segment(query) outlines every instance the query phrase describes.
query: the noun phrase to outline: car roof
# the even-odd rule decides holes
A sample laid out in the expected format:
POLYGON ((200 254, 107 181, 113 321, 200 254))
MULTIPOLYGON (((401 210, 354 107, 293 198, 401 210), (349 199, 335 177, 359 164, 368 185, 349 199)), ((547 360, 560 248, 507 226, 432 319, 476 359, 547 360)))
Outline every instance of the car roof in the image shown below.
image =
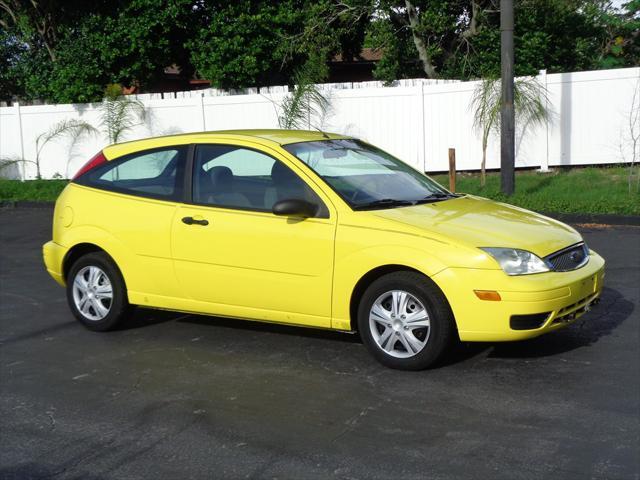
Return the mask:
POLYGON ((246 130, 231 130, 212 132, 208 133, 215 134, 229 134, 247 137, 253 137, 271 141, 283 145, 294 143, 310 141, 315 141, 331 139, 349 138, 342 135, 314 130, 296 130, 274 129, 248 129, 246 130))
POLYGON ((103 152, 107 159, 115 158, 138 151, 175 145, 182 145, 194 143, 204 143, 221 139, 250 141, 268 146, 281 145, 303 142, 350 138, 342 135, 314 130, 254 129, 246 129, 244 130, 226 130, 188 133, 148 138, 115 144, 104 148, 103 152))

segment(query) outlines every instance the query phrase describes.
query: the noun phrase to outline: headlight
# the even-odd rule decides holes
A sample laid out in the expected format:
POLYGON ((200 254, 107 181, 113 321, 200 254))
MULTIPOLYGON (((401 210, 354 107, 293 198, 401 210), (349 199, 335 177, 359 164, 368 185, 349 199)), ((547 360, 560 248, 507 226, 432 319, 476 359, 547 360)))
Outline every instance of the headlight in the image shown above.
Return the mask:
POLYGON ((499 264, 505 273, 509 275, 521 275, 545 272, 549 271, 548 266, 539 257, 532 253, 524 250, 505 248, 480 248, 484 251, 490 254, 499 264))

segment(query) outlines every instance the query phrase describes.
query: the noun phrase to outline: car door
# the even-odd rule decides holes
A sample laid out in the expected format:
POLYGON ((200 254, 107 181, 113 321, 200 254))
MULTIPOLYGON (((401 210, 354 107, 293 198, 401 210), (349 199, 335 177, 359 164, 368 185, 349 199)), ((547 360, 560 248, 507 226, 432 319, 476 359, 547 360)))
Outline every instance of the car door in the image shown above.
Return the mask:
POLYGON ((326 327, 330 327, 334 240, 336 225, 336 214, 328 200, 317 193, 274 152, 267 153, 258 149, 241 146, 217 144, 196 145, 192 165, 192 202, 179 207, 172 223, 172 251, 176 275, 185 295, 198 302, 210 313, 254 318, 273 321, 326 327), (288 218, 272 214, 272 205, 283 198, 302 198, 320 205, 319 214, 314 218, 288 218))

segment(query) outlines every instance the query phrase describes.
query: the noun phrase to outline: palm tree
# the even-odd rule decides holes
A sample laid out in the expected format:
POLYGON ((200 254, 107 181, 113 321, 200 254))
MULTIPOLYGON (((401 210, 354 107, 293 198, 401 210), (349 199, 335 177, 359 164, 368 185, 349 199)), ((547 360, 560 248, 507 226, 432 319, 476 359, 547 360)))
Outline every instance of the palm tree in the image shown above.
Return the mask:
POLYGON ((329 108, 330 104, 329 100, 324 96, 314 81, 322 74, 318 72, 318 67, 309 62, 294 75, 295 86, 292 92, 284 98, 280 106, 281 113, 278 117, 278 123, 281 129, 310 129, 312 128, 321 129, 323 121, 329 108), (319 119, 321 123, 317 125, 312 124, 312 119, 319 119))
POLYGON ((96 128, 86 122, 74 119, 65 119, 55 124, 48 130, 38 135, 35 142, 36 146, 35 159, 29 159, 13 157, 0 159, 0 169, 13 165, 28 163, 36 165, 36 179, 42 179, 40 164, 42 151, 47 144, 53 141, 59 140, 63 138, 70 139, 72 146, 83 136, 97 134, 98 132, 96 128))
MULTIPOLYGON (((106 87, 104 99, 98 108, 100 112, 100 129, 110 144, 118 143, 130 129, 138 125, 144 120, 146 113, 144 105, 138 100, 123 95, 121 84, 111 84, 106 87)), ((35 159, 26 159, 15 157, 0 157, 0 171, 12 165, 31 163, 36 165, 36 178, 41 180, 41 171, 40 166, 41 154, 44 148, 49 142, 62 138, 66 138, 71 140, 70 150, 75 146, 82 136, 90 134, 99 134, 99 129, 83 121, 72 119, 67 119, 55 124, 47 131, 40 134, 36 139, 36 152, 35 159)))
MULTIPOLYGON (((481 187, 486 184, 486 154, 489 138, 492 133, 500 134, 501 84, 500 79, 485 79, 476 87, 472 99, 471 106, 474 111, 474 128, 482 134, 481 187)), ((542 125, 549 119, 550 113, 547 107, 548 103, 548 91, 535 78, 528 77, 516 79, 514 85, 514 104, 516 119, 516 125, 531 126, 542 125)))
POLYGON ((141 101, 123 95, 121 85, 117 84, 111 84, 106 87, 104 98, 99 108, 100 112, 100 126, 108 140, 109 144, 118 143, 127 131, 140 124, 144 120, 146 113, 145 107, 141 101))

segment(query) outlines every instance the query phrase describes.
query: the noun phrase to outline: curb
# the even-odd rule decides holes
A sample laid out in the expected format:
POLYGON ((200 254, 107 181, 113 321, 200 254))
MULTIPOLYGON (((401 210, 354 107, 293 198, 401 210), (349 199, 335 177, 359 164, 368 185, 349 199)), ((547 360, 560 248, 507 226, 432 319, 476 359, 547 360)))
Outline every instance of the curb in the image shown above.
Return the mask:
MULTIPOLYGON (((620 226, 640 226, 640 216, 634 215, 600 214, 580 214, 568 213, 546 212, 539 212, 541 214, 565 223, 574 224, 594 224, 620 226)), ((56 203, 52 201, 22 201, 0 200, 0 208, 53 208, 56 203)))

